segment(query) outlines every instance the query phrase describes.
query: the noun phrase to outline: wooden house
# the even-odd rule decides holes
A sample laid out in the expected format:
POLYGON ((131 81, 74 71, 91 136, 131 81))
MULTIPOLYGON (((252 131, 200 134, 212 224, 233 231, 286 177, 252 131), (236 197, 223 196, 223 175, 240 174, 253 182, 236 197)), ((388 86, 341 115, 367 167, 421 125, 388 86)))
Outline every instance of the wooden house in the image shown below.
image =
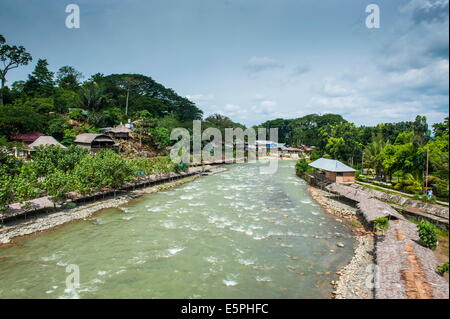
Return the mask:
POLYGON ((83 133, 76 136, 74 143, 79 146, 87 149, 91 152, 96 152, 102 149, 111 149, 115 147, 115 143, 113 139, 108 135, 104 134, 83 133))
POLYGON ((353 183, 355 180, 355 169, 352 168, 339 161, 330 159, 321 158, 309 164, 309 166, 319 170, 324 173, 326 179, 332 182, 345 184, 346 183, 353 183))

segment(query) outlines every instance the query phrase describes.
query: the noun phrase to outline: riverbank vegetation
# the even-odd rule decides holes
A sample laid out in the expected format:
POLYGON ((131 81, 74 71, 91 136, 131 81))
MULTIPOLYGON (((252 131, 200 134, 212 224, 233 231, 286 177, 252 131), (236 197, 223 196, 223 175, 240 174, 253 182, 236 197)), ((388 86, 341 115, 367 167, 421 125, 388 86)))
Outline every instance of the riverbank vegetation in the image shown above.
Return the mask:
MULTIPOLYGON (((295 146, 303 144, 316 146, 317 150, 311 152, 310 160, 314 160, 320 157, 337 159, 359 170, 356 177, 362 181, 377 183, 381 186, 413 194, 422 194, 426 187, 433 190, 433 194, 439 199, 448 201, 449 191, 448 167, 449 145, 449 128, 448 117, 441 123, 434 124, 430 130, 425 117, 418 115, 414 121, 394 123, 382 123, 372 127, 368 126, 358 126, 348 122, 339 115, 332 114, 318 115, 313 114, 292 120, 279 119, 265 122, 260 126, 268 128, 280 126, 279 136, 281 141, 295 146)), ((300 163, 297 169, 308 169, 305 163, 300 163)))
MULTIPOLYGON (((223 115, 216 114, 203 118, 203 112, 195 103, 179 95, 172 88, 167 88, 150 77, 142 74, 115 74, 107 75, 96 73, 87 78, 72 66, 65 65, 54 71, 46 59, 38 59, 31 74, 26 79, 8 84, 7 79, 13 69, 33 62, 33 57, 24 47, 10 44, 0 34, 0 58, 6 65, 0 71, 0 149, 7 150, 16 144, 10 140, 16 134, 36 131, 52 136, 66 146, 73 146, 76 135, 82 133, 100 133, 101 129, 130 121, 134 123, 135 144, 147 146, 146 153, 152 156, 167 155, 167 147, 175 142, 170 140, 170 131, 177 127, 184 127, 192 132, 192 120, 202 120, 202 128, 215 127, 223 131, 227 128, 246 128, 223 115)), ((278 128, 279 142, 296 147, 303 145, 318 147, 309 154, 311 160, 323 157, 337 159, 361 171, 366 168, 366 174, 357 176, 362 180, 382 182, 385 186, 413 194, 422 194, 425 185, 433 190, 438 199, 448 200, 449 191, 448 168, 448 144, 449 130, 448 117, 442 122, 429 127, 425 117, 417 116, 415 120, 396 123, 383 123, 373 126, 357 126, 336 114, 311 114, 299 118, 269 120, 255 127, 278 128)), ((5 174, 0 189, 9 189, 12 182, 30 185, 34 179, 26 175, 14 174, 16 166, 28 168, 0 153, 0 165, 5 174)), ((14 198, 27 198, 40 191, 31 186, 16 187, 14 198)), ((135 156, 137 152, 121 146, 121 155, 135 156)), ((67 164, 61 163, 57 174, 54 178, 60 180, 65 178, 60 168, 67 164)), ((133 163, 145 170, 147 163, 136 159, 133 163)), ((301 162, 301 168, 308 170, 307 163, 301 162)), ((73 168, 70 159, 60 159, 69 161, 68 166, 73 168)), ((11 197, 6 193, 2 198, 11 197)), ((76 159, 76 151, 71 151, 76 159)))
MULTIPOLYGON (((165 148, 173 143, 170 139, 170 133, 173 128, 182 127, 192 130, 192 120, 201 120, 204 112, 188 99, 179 95, 172 88, 167 88, 150 77, 140 74, 115 74, 107 75, 96 73, 86 79, 84 75, 72 66, 63 66, 54 71, 46 59, 38 59, 32 72, 26 79, 13 82, 10 86, 6 85, 10 72, 15 68, 32 63, 33 57, 24 47, 9 44, 6 38, 0 35, 0 58, 6 67, 0 67, 0 78, 2 86, 0 90, 0 148, 10 146, 9 139, 16 134, 36 131, 52 136, 66 146, 72 145, 76 135, 82 133, 101 133, 100 128, 110 127, 130 121, 136 121, 136 133, 140 135, 140 140, 156 153, 164 152, 165 148)), ((216 114, 203 119, 202 127, 217 127, 221 129, 228 127, 244 127, 225 116, 216 114)))
POLYGON ((34 160, 26 162, 3 154, 2 159, 8 159, 0 164, 0 211, 5 210, 8 204, 28 200, 47 195, 52 197, 55 202, 64 199, 69 192, 75 191, 81 194, 86 194, 105 189, 114 189, 140 176, 172 172, 176 170, 175 164, 166 156, 147 158, 126 158, 111 150, 103 150, 91 155, 85 150, 75 146, 64 149, 54 146, 39 148, 34 156, 34 160))
POLYGON ((421 244, 426 247, 431 249, 434 250, 436 249, 438 244, 437 227, 431 223, 427 221, 421 220, 417 225, 419 235, 421 244))
MULTIPOLYGON (((187 165, 177 166, 169 161, 167 147, 176 142, 170 140, 170 131, 178 126, 192 130, 192 120, 202 120, 203 112, 190 100, 177 94, 173 89, 167 88, 150 77, 140 74, 115 74, 107 75, 96 73, 86 79, 83 74, 71 66, 63 66, 54 72, 46 59, 38 59, 32 72, 26 79, 7 85, 7 79, 13 69, 32 63, 34 58, 24 47, 10 44, 5 37, 0 35, 0 60, 4 63, 0 70, 0 210, 5 210, 8 204, 47 195, 59 200, 71 191, 87 193, 104 188, 114 188, 137 176, 165 173, 171 171, 181 172, 187 169, 187 165), (74 145, 75 136, 82 133, 101 133, 103 128, 111 127, 128 122, 134 122, 133 139, 123 143, 119 147, 120 155, 111 151, 103 151, 93 155, 74 145), (12 141, 15 135, 34 131, 52 136, 69 148, 63 149, 52 147, 38 150, 31 155, 32 161, 25 161, 14 158, 13 146, 25 150, 27 145, 12 141), (136 152, 136 144, 140 146, 140 152, 136 152)), ((245 127, 224 116, 216 114, 203 119, 202 128, 216 127, 222 130, 226 127, 245 127)))

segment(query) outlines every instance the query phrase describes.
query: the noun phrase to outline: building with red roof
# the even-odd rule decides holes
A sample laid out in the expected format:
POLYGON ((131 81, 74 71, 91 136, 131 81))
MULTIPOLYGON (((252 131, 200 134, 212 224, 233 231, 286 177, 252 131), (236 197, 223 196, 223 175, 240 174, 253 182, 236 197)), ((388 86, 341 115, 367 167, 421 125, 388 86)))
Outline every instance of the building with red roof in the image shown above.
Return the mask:
POLYGON ((32 143, 40 137, 43 136, 45 136, 45 134, 38 132, 31 131, 23 134, 19 134, 15 136, 11 137, 11 140, 19 142, 22 142, 29 145, 30 144, 32 143))

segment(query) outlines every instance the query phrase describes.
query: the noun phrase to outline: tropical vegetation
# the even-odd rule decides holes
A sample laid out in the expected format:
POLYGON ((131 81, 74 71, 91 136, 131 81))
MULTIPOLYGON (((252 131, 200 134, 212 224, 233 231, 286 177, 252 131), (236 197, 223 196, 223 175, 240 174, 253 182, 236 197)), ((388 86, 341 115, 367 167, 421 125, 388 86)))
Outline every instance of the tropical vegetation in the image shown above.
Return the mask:
MULTIPOLYGON (((118 155, 100 153, 93 156, 74 146, 75 137, 81 133, 100 133, 100 129, 132 121, 135 126, 134 132, 138 138, 139 144, 148 146, 152 151, 151 156, 167 155, 167 147, 175 143, 170 138, 170 132, 178 126, 192 130, 192 120, 202 120, 202 128, 215 127, 224 132, 225 128, 246 128, 220 113, 203 118, 203 112, 195 103, 157 82, 149 76, 138 74, 109 74, 96 73, 87 78, 73 66, 65 65, 54 71, 46 59, 38 59, 33 70, 26 79, 9 83, 10 74, 15 69, 33 62, 33 56, 22 46, 8 43, 6 37, 0 36, 0 171, 0 208, 11 202, 25 200, 45 193, 61 199, 70 190, 85 192, 104 187, 115 187, 133 176, 133 172, 139 171, 149 174, 165 171, 169 161, 163 157, 150 160, 129 152, 118 155), (14 135, 30 131, 37 131, 54 137, 68 148, 64 151, 51 148, 33 152, 33 162, 23 162, 10 156, 12 146, 22 147, 11 140, 14 135)), ((255 127, 278 128, 279 142, 294 146, 308 145, 318 147, 309 154, 311 160, 321 157, 338 159, 360 170, 365 169, 372 171, 375 180, 391 183, 393 188, 415 194, 422 193, 426 185, 441 199, 448 199, 448 144, 449 130, 448 117, 442 122, 429 127, 425 117, 418 115, 414 121, 394 123, 382 123, 375 126, 357 126, 336 114, 311 114, 299 118, 269 120, 255 127)), ((297 165, 300 170, 308 170, 308 162, 304 160, 297 165)), ((184 170, 186 167, 170 167, 174 170, 184 170)))

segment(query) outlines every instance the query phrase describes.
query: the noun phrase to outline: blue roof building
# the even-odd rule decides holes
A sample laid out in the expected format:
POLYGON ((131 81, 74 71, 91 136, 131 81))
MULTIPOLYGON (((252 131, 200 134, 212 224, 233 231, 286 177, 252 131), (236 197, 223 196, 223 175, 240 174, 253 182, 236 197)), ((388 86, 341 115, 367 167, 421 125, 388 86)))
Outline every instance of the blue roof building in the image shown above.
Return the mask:
POLYGON ((355 180, 355 172, 356 170, 351 167, 346 165, 340 161, 329 159, 321 158, 317 160, 310 163, 309 166, 310 166, 323 172, 328 180, 338 183, 353 183, 355 180))

